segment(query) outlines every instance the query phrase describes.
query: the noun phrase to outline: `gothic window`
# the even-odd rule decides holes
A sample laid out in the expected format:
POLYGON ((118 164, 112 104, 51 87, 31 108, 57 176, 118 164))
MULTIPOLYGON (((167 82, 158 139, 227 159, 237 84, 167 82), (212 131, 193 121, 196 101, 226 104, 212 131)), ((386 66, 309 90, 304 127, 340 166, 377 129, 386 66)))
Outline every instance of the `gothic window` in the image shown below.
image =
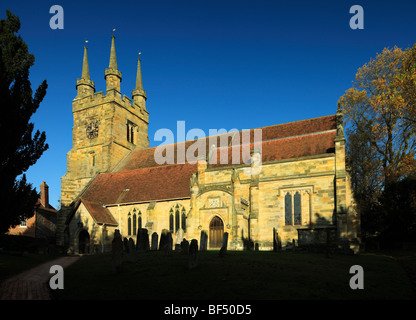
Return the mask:
POLYGON ((173 233, 174 225, 173 210, 172 208, 171 208, 169 216, 169 230, 172 234, 173 233))
POLYGON ((292 198, 290 193, 288 191, 285 196, 285 224, 287 225, 291 225, 292 223, 292 198))
POLYGON ((294 206, 294 224, 297 225, 301 224, 301 195, 297 191, 293 197, 294 206))
POLYGON ((136 213, 134 213, 133 216, 133 235, 136 235, 137 225, 136 226, 136 222, 137 216, 136 218, 136 213))
POLYGON ((132 224, 131 226, 132 222, 131 219, 131 215, 129 212, 128 217, 128 224, 127 222, 128 228, 128 235, 131 236, 131 230, 132 224))
POLYGON ((171 233, 176 233, 181 227, 185 234, 186 230, 186 219, 187 219, 186 215, 186 211, 184 207, 181 205, 177 204, 173 206, 172 207, 169 212, 169 229, 171 233))
POLYGON ((179 210, 177 209, 175 213, 175 231, 176 233, 179 229, 180 227, 180 219, 179 210))
POLYGON ((308 224, 310 221, 310 215, 311 209, 310 207, 311 203, 310 196, 312 192, 312 187, 305 187, 295 190, 285 191, 284 202, 285 221, 285 225, 297 225, 308 224))
POLYGON ((138 223, 138 228, 142 228, 142 220, 141 213, 139 210, 138 223))

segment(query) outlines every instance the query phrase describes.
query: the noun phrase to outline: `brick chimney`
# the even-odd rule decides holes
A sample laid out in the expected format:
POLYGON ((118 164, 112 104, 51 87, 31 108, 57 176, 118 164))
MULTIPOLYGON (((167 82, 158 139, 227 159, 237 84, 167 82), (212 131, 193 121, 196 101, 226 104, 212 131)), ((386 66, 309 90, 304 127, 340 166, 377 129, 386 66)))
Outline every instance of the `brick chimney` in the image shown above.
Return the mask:
POLYGON ((40 199, 41 203, 45 208, 49 208, 49 192, 48 190, 49 188, 45 181, 44 180, 40 186, 40 199))

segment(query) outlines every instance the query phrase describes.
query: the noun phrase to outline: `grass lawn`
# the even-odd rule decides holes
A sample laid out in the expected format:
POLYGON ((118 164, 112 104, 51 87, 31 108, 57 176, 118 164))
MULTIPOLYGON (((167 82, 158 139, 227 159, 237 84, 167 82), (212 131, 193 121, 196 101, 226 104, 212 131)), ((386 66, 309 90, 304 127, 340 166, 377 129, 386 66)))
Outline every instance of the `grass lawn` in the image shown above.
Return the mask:
POLYGON ((54 299, 143 299, 153 300, 232 299, 377 299, 416 299, 416 295, 407 275, 395 259, 384 255, 362 254, 356 256, 342 255, 333 255, 327 259, 324 254, 317 254, 298 252, 237 252, 229 251, 225 257, 219 257, 218 251, 198 252, 198 267, 192 270, 188 269, 188 257, 179 253, 168 256, 162 251, 140 253, 136 262, 124 262, 122 272, 114 274, 111 267, 111 255, 85 256, 65 270, 64 277, 65 286, 63 290, 56 290, 52 292, 54 299), (361 265, 364 270, 364 290, 352 290, 348 284, 352 276, 349 272, 351 265, 361 265))

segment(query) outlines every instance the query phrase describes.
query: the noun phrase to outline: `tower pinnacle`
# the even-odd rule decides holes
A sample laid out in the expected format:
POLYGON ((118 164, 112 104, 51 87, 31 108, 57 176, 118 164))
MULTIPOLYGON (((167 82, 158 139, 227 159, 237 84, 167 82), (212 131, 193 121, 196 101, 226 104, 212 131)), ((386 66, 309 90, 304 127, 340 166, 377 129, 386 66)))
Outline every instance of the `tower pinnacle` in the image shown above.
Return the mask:
POLYGON ((94 93, 95 91, 95 86, 94 82, 90 80, 89 66, 88 62, 87 49, 88 49, 85 44, 84 49, 84 53, 82 71, 81 79, 77 79, 76 90, 77 88, 77 98, 78 98, 90 95, 94 93))
MULTIPOLYGON (((137 71, 136 80, 136 84, 135 88, 132 92, 133 102, 145 110, 146 110, 145 103, 145 102, 147 98, 146 93, 143 89, 142 77, 141 68, 141 61, 139 57, 138 59, 137 71)), ((141 54, 139 51, 139 55, 141 54)))
MULTIPOLYGON (((112 38, 111 44, 110 57, 109 68, 105 70, 106 88, 107 92, 108 90, 112 90, 114 89, 120 92, 120 83, 122 78, 121 76, 121 72, 118 70, 117 63, 115 45, 115 38, 114 33, 111 38, 112 38)), ((113 29, 113 33, 114 31, 116 29, 113 29)))
POLYGON ((84 46, 84 56, 83 61, 82 74, 81 79, 86 80, 90 80, 89 65, 88 63, 87 48, 88 47, 84 46))
POLYGON ((115 37, 113 34, 112 39, 111 45, 110 56, 109 69, 112 69, 117 70, 117 61, 116 57, 115 42, 115 37))

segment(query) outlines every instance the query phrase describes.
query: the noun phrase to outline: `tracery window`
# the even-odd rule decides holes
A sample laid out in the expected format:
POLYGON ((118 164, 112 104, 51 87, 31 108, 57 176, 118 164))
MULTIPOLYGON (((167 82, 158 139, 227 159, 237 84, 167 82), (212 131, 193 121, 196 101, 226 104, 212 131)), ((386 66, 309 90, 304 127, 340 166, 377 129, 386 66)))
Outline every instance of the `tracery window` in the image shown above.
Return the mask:
POLYGON ((169 212, 169 230, 172 234, 174 232, 176 233, 181 227, 185 234, 186 230, 186 218, 187 220, 186 212, 185 208, 181 205, 179 204, 175 204, 177 205, 172 206, 169 212))
POLYGON ((302 225, 310 223, 310 198, 312 187, 303 188, 287 190, 283 191, 284 197, 284 213, 285 225, 302 225))

